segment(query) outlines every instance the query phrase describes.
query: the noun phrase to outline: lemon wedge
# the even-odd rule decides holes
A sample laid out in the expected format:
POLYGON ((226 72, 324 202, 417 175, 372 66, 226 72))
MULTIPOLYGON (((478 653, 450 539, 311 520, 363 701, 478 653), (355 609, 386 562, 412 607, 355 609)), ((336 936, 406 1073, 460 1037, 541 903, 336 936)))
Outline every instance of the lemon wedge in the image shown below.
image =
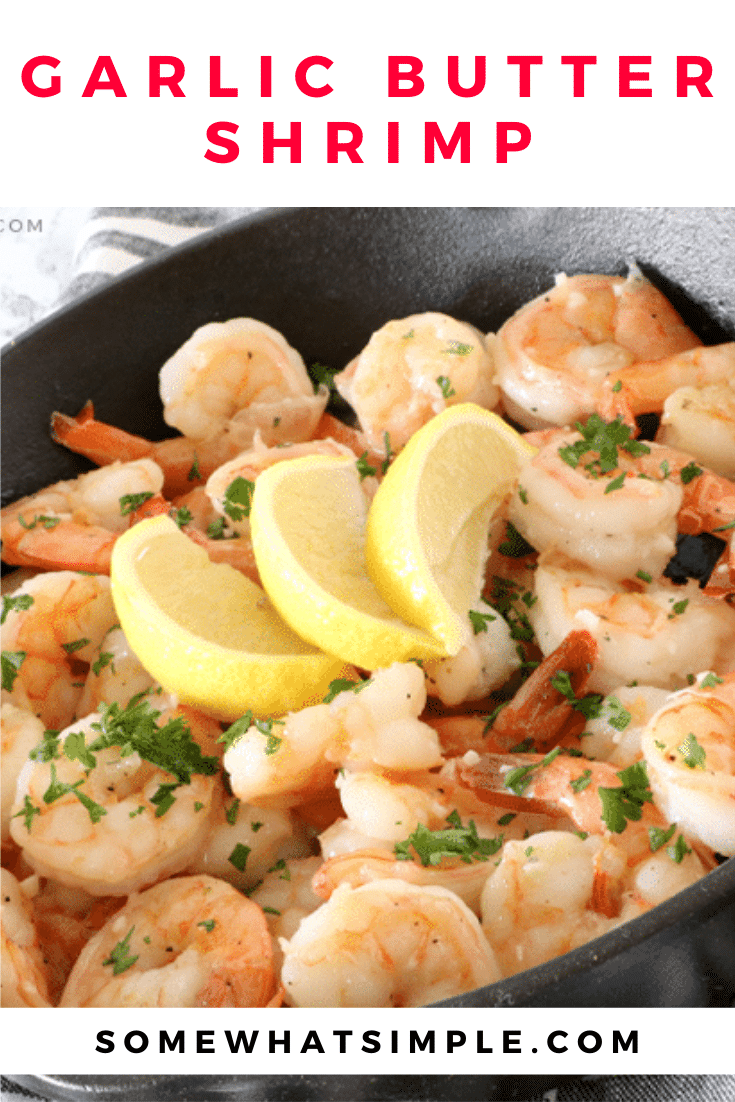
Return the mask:
POLYGON ((402 621, 382 598, 367 573, 364 550, 367 505, 354 459, 347 457, 307 456, 279 463, 262 472, 256 481, 250 518, 253 547, 262 582, 276 609, 299 635, 349 663, 371 670, 399 661, 439 657, 446 653, 441 643, 424 632, 402 621))
POLYGON ((537 451, 499 417, 471 403, 452 406, 421 427, 391 465, 371 505, 366 531, 366 558, 368 571, 382 597, 399 615, 441 640, 449 654, 456 654, 470 634, 468 611, 481 593, 490 520, 511 488, 523 460, 537 451))
POLYGON ((250 709, 259 717, 278 715, 321 701, 332 680, 344 674, 344 664, 300 639, 275 611, 262 589, 228 565, 211 563, 205 551, 186 537, 169 517, 159 516, 135 524, 115 542, 111 566, 112 596, 122 629, 143 665, 163 687, 184 702, 222 719, 233 721, 250 709))

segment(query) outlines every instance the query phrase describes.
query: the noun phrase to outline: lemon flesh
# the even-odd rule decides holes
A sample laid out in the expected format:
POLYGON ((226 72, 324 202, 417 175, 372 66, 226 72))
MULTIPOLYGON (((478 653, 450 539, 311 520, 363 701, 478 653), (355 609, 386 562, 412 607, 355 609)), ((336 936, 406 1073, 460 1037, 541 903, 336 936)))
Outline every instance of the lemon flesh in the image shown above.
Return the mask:
POLYGON ((254 553, 264 587, 277 610, 299 635, 349 663, 371 670, 399 661, 439 657, 446 653, 440 641, 401 620, 381 596, 368 575, 365 560, 365 530, 367 507, 355 461, 347 457, 308 456, 278 463, 260 474, 256 482, 250 518, 254 553))
POLYGON ((211 563, 205 551, 186 537, 169 517, 160 516, 137 523, 115 542, 111 567, 112 596, 123 631, 145 668, 168 692, 175 693, 180 700, 224 720, 234 720, 250 709, 258 716, 280 715, 322 700, 331 682, 345 670, 342 663, 305 642, 278 615, 261 588, 228 565, 211 563))
POLYGON ((467 402, 449 408, 418 430, 390 467, 371 505, 366 532, 366 559, 369 573, 381 595, 401 616, 442 641, 448 654, 456 654, 470 634, 468 611, 477 600, 482 588, 490 521, 511 489, 523 460, 537 451, 497 415, 467 402))

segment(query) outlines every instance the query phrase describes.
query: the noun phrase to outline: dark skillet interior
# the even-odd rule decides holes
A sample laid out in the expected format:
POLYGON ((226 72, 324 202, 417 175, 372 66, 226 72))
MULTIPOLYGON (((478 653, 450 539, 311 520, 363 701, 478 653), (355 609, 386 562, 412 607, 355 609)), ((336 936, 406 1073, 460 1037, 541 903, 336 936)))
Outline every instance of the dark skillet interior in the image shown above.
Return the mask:
MULTIPOLYGON (((306 359, 340 369, 363 347, 371 332, 389 319, 428 309, 444 311, 487 330, 497 328, 516 308, 551 285, 556 271, 623 272, 632 259, 665 292, 706 344, 735 338, 735 208, 429 208, 330 208, 260 213, 142 266, 110 287, 68 307, 5 349, 3 357, 3 502, 84 470, 88 464, 50 442, 47 423, 53 409, 73 414, 91 397, 99 418, 154 439, 167 435, 157 394, 157 369, 200 324, 242 315, 253 316, 281 330, 306 359)), ((583 948, 522 975, 451 1001, 456 1006, 544 1005, 674 1006, 729 1005, 735 997, 735 858, 673 900, 583 948)))

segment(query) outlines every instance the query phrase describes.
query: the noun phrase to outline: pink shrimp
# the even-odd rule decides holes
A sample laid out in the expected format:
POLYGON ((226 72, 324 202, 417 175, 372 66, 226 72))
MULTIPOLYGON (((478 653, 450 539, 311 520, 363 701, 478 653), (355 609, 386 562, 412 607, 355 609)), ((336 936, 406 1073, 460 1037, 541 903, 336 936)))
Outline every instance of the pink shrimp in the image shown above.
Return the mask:
POLYGON ((607 421, 619 416, 631 425, 637 415, 653 412, 660 413, 667 398, 680 387, 701 387, 726 381, 735 375, 735 341, 719 345, 689 348, 658 359, 639 362, 611 371, 603 382, 597 410, 607 421))

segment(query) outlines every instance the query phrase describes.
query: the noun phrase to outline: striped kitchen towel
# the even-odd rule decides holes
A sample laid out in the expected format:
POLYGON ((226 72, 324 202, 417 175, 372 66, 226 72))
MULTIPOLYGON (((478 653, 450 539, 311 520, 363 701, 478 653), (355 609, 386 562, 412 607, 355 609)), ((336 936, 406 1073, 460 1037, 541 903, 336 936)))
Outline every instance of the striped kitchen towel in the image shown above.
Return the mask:
POLYGON ((74 276, 62 293, 58 305, 66 304, 83 294, 110 281, 141 261, 158 256, 172 246, 189 241, 202 233, 244 216, 259 208, 209 207, 100 207, 91 209, 89 218, 78 237, 75 248, 74 276))

